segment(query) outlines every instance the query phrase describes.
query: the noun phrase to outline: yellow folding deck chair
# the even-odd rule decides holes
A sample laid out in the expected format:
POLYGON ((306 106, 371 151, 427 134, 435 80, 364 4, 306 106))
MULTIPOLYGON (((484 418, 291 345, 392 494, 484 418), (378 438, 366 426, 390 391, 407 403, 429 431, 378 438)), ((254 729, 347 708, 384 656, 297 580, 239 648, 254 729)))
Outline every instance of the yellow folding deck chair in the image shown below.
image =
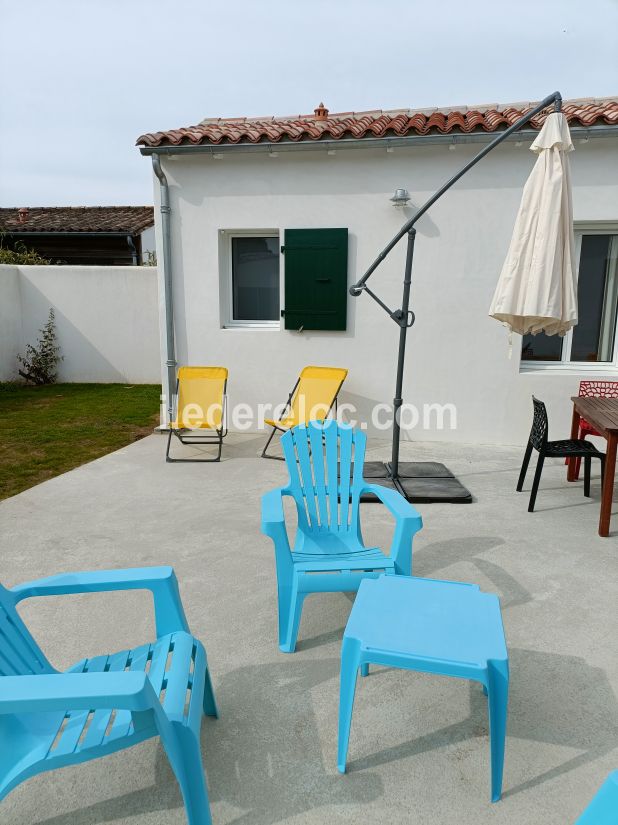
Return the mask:
POLYGON ((166 462, 211 462, 220 460, 222 448, 222 440, 227 434, 226 411, 226 391, 228 372, 227 368, 211 366, 195 367, 183 366, 178 371, 175 400, 175 418, 170 424, 170 428, 166 453, 166 462), (169 454, 172 435, 176 436, 182 444, 218 444, 218 455, 214 458, 171 458, 169 454), (217 435, 207 436, 183 435, 183 431, 202 431, 212 430, 217 435))
POLYGON ((314 366, 307 366, 301 372, 288 398, 280 419, 265 419, 265 424, 273 428, 261 455, 266 458, 285 460, 281 457, 267 454, 267 450, 276 432, 284 432, 301 423, 307 423, 311 420, 325 420, 333 406, 337 407, 337 396, 348 373, 347 369, 334 367, 314 366))

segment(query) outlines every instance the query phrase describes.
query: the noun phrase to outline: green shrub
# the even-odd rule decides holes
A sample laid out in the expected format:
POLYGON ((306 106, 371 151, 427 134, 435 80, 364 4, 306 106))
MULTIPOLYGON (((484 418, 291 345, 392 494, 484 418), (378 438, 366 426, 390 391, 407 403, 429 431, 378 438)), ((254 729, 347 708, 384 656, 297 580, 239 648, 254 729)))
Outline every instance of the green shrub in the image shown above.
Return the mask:
POLYGON ((0 264, 27 265, 45 265, 51 263, 35 251, 27 248, 23 241, 16 241, 14 250, 4 247, 4 235, 0 232, 0 264))
POLYGON ((41 335, 36 346, 27 344, 25 356, 17 355, 18 360, 23 368, 18 370, 19 374, 26 380, 38 385, 53 384, 56 380, 56 366, 62 358, 59 354, 60 349, 56 339, 55 316, 53 308, 50 308, 48 320, 40 331, 41 335))

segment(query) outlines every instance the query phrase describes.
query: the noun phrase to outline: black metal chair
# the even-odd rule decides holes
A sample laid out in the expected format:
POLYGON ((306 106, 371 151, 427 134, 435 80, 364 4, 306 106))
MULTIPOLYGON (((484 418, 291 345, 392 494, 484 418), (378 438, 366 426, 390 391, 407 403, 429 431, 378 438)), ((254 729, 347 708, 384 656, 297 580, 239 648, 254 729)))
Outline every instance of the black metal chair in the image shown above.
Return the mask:
POLYGON ((584 495, 590 497, 591 458, 599 458, 601 462, 601 478, 603 478, 605 462, 605 454, 601 452, 590 442, 582 439, 571 439, 556 441, 548 441, 548 420, 546 408, 543 402, 532 396, 534 409, 533 422, 516 489, 521 493, 533 448, 537 450, 539 454, 529 502, 528 511, 533 512, 545 457, 568 458, 584 458, 584 495))

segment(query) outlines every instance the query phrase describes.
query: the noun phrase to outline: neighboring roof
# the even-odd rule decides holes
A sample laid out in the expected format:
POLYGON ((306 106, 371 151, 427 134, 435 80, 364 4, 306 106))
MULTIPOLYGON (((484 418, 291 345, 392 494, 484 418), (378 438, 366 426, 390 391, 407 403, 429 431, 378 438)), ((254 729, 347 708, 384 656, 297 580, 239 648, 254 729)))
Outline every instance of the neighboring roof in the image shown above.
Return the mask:
MULTIPOLYGON (((188 145, 213 145, 247 143, 308 142, 323 139, 335 140, 344 139, 381 138, 455 133, 492 132, 507 128, 533 107, 536 103, 515 103, 507 105, 464 106, 439 110, 434 109, 352 112, 330 114, 321 103, 313 114, 283 117, 235 118, 220 118, 206 119, 194 126, 140 135, 136 143, 148 147, 188 145)), ((570 125, 584 127, 610 125, 618 125, 618 98, 566 100, 561 107, 570 125)), ((540 129, 548 111, 530 120, 529 128, 540 129)))
POLYGON ((36 207, 0 208, 0 229, 12 234, 22 232, 34 233, 39 232, 52 232, 63 233, 72 232, 137 234, 154 225, 154 208, 150 206, 107 206, 105 207, 36 207))

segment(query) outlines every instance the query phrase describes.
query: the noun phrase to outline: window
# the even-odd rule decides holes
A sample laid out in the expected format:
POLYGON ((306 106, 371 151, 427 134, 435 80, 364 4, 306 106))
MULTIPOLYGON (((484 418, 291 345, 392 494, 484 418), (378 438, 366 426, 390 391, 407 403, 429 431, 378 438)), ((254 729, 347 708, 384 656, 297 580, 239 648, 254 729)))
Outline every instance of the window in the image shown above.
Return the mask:
POLYGON ((280 269, 279 236, 273 233, 233 233, 221 232, 228 239, 223 251, 227 262, 224 267, 227 283, 223 284, 227 305, 224 309, 224 326, 237 327, 280 327, 280 269))
POLYGON ((578 262, 578 324, 562 338, 543 334, 524 336, 522 344, 522 367, 527 368, 567 368, 571 365, 593 369, 602 366, 618 366, 616 331, 618 311, 618 231, 614 228, 593 226, 580 228, 576 235, 578 262))

